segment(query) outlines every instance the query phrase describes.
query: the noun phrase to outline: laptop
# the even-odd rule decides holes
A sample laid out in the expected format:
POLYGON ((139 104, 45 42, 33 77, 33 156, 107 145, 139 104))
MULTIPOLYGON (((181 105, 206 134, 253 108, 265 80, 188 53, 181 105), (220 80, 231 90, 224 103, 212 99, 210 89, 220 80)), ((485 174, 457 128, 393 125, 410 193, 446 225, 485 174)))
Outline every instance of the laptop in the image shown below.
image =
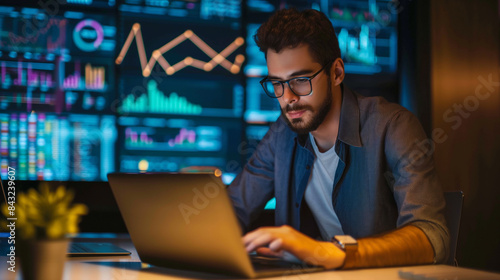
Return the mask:
POLYGON ((235 213, 221 178, 211 174, 175 173, 109 173, 108 178, 113 193, 124 221, 141 261, 156 266, 219 273, 248 278, 254 278, 322 271, 323 267, 310 266, 304 263, 288 262, 280 259, 255 256, 250 257, 246 251, 241 239, 242 235, 235 213))

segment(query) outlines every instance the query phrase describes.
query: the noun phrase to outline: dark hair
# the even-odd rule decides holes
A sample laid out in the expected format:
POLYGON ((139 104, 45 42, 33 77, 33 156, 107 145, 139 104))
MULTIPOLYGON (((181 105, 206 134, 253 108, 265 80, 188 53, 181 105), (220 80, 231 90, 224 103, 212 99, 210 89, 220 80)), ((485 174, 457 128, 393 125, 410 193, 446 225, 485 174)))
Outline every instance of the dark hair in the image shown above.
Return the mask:
POLYGON ((280 10, 275 13, 265 22, 260 27, 254 37, 256 43, 267 58, 267 50, 271 49, 278 52, 285 48, 293 48, 298 46, 303 43, 307 44, 313 58, 319 63, 324 66, 340 57, 340 53, 339 44, 331 21, 321 12, 312 9, 301 11, 293 8, 280 10))

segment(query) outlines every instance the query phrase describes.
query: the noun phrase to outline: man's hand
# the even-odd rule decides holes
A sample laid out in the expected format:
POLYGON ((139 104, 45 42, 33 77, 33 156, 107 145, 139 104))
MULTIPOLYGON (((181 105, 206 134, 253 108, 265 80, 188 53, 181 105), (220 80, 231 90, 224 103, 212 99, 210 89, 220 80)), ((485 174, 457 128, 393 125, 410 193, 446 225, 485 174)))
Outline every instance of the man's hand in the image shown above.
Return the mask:
POLYGON ((317 241, 301 233, 289 226, 285 225, 280 227, 263 227, 248 233, 243 237, 243 241, 248 253, 257 249, 257 253, 270 256, 283 256, 283 251, 287 251, 306 263, 331 269, 341 267, 344 262, 345 257, 345 253, 330 242, 317 241), (268 248, 262 247, 268 245, 268 248))

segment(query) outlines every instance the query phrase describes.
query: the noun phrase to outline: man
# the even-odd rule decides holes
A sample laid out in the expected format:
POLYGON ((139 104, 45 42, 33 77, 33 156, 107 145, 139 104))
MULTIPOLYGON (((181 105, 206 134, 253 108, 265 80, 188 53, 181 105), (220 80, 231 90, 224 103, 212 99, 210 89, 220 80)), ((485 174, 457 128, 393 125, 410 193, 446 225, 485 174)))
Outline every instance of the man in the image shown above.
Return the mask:
POLYGON ((323 266, 328 269, 339 268, 372 267, 443 262, 447 257, 449 237, 443 214, 444 204, 443 194, 436 175, 431 154, 425 148, 426 136, 417 119, 408 111, 399 105, 390 103, 379 97, 361 97, 342 84, 345 74, 337 39, 332 24, 324 14, 313 10, 299 11, 292 9, 279 11, 260 27, 254 39, 266 56, 269 75, 261 83, 268 95, 278 99, 282 113, 279 119, 273 124, 244 168, 228 189, 240 223, 245 229, 255 220, 269 199, 276 196, 275 227, 264 227, 248 233, 242 238, 247 250, 266 255, 282 256, 285 251, 308 263, 323 266), (330 239, 338 235, 337 239, 346 239, 348 234, 356 239, 348 241, 343 248, 330 239))

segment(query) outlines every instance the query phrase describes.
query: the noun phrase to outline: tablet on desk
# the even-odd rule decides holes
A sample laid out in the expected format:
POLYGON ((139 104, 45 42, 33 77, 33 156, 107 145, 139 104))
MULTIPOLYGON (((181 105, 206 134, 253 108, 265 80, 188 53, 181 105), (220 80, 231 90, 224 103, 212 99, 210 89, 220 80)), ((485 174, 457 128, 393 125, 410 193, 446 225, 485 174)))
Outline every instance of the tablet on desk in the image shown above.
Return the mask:
MULTIPOLYGON (((71 242, 68 246, 67 256, 71 257, 94 256, 120 256, 129 255, 132 253, 110 243, 75 242, 71 242)), ((10 251, 10 245, 2 242, 0 245, 0 256, 6 256, 10 251)))
POLYGON ((71 242, 68 248, 67 256, 71 257, 92 256, 120 256, 129 255, 132 253, 110 243, 106 243, 76 242, 71 242))

